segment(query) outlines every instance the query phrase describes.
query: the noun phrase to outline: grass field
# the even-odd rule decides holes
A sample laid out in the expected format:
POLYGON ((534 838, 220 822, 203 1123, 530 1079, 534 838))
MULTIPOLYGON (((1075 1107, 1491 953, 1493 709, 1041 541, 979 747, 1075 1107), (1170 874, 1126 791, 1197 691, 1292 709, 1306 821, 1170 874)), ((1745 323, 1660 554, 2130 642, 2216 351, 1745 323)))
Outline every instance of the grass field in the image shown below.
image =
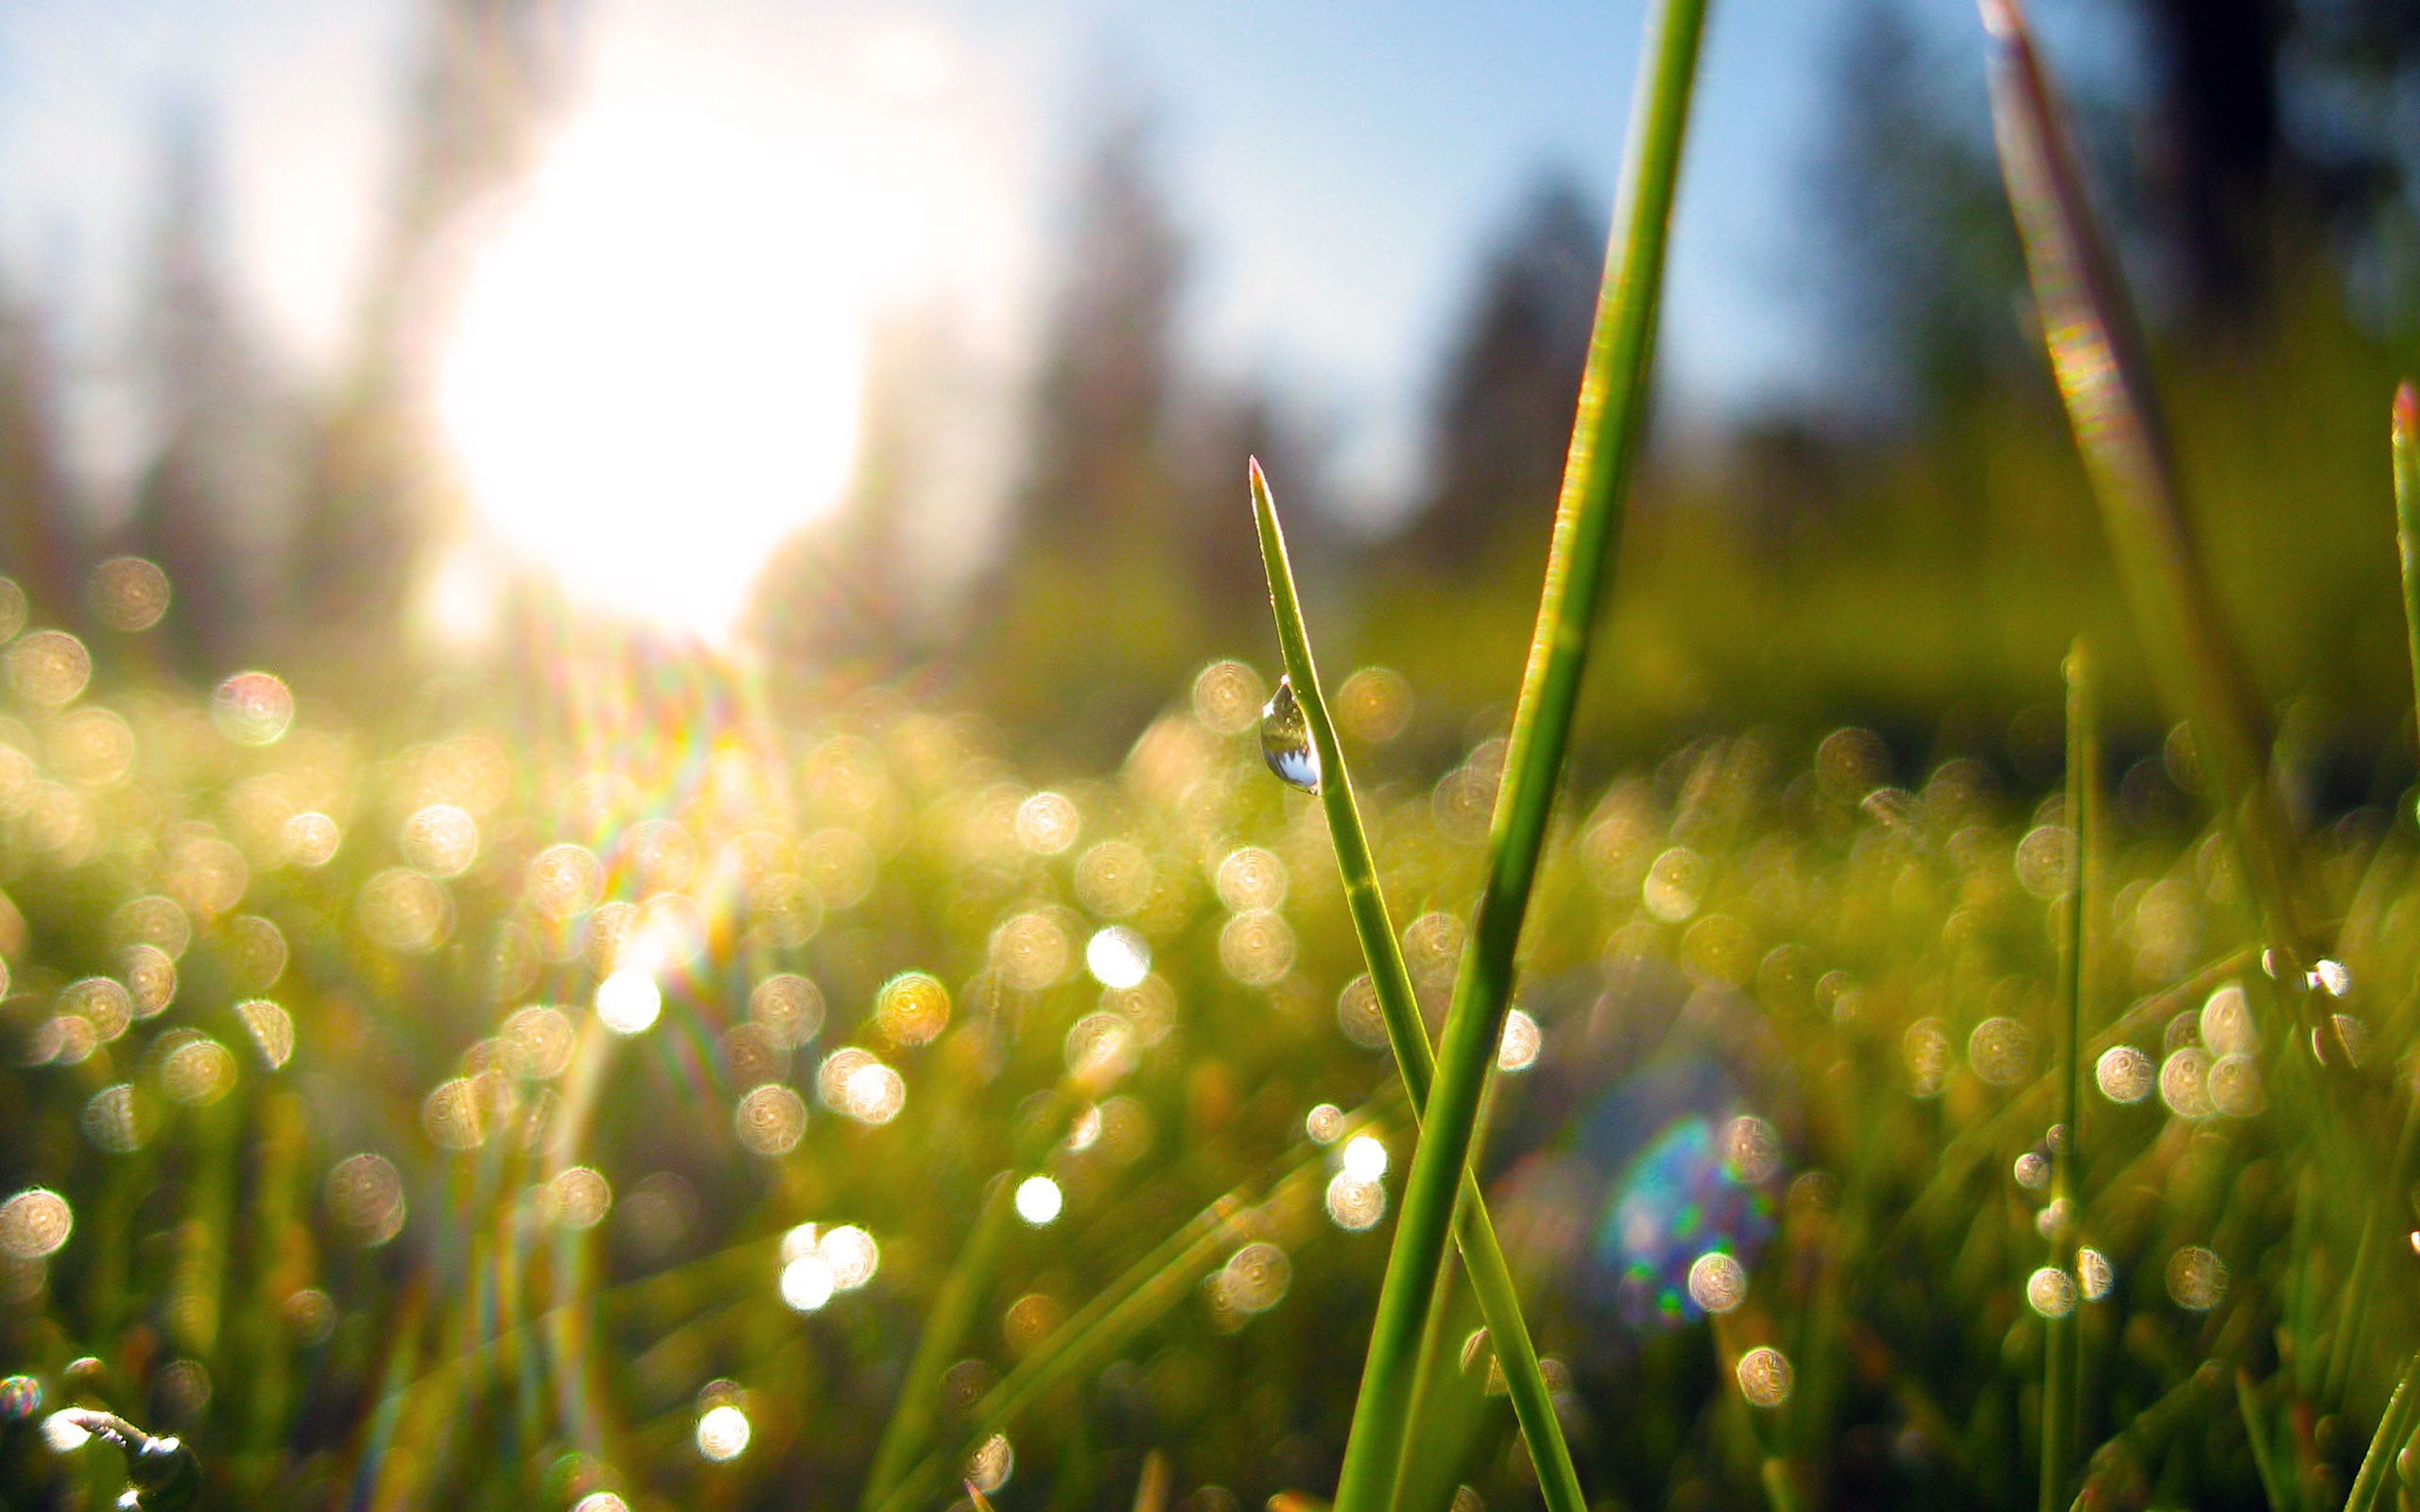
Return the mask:
MULTIPOLYGON (((346 721, 265 669, 197 693, 157 672, 156 567, 116 560, 95 582, 121 627, 79 637, 26 623, 22 593, 0 589, 0 1507, 145 1507, 777 1508, 1404 1507, 2389 1507, 2420 1498, 2414 1004, 2420 971, 2420 835, 2411 795, 2315 816, 2242 667, 2231 613, 2200 555, 2127 304, 2015 7, 1991 0, 2002 149, 2051 359, 2105 523, 2132 640, 2175 721, 2157 748, 2118 765, 2102 752, 2099 644, 2039 669, 2048 762, 1945 749, 1922 761, 1859 727, 1707 735, 1605 782, 1567 780, 1585 663, 1624 653, 1601 609, 1646 414, 1664 248, 1704 6, 1658 7, 1538 628, 1512 712, 1438 765, 1409 747, 1421 669, 1315 665, 1326 607, 1297 592, 1270 482, 1238 457, 1235 528, 1257 532, 1276 615, 1191 679, 1108 770, 1022 770, 979 721, 893 686, 778 718, 745 670, 598 628, 564 633, 543 680, 441 685, 373 722, 346 721)), ((2391 428, 2398 499, 2371 500, 2382 556, 2400 503, 2412 661, 2420 665, 2420 406, 2405 389, 2391 428)))

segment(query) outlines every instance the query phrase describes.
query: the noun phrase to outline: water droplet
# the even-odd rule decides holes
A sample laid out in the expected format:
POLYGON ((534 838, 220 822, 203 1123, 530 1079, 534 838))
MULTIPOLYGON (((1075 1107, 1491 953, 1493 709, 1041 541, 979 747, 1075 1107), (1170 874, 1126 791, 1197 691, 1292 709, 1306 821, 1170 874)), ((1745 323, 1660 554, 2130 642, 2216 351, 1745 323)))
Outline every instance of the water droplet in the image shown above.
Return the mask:
POLYGON ((739 1100, 734 1113, 734 1126, 740 1143, 755 1154, 770 1157, 784 1155, 796 1146, 804 1133, 808 1114, 804 1100, 787 1086, 769 1084, 755 1088, 739 1100))
POLYGON ((1150 971, 1152 956, 1148 941, 1137 932, 1126 926, 1111 926, 1096 933, 1087 944, 1085 954, 1087 966, 1097 980, 1113 988, 1124 989, 1136 987, 1150 971))
POLYGON ((2193 1245, 2181 1247, 2171 1255, 2164 1275, 2170 1297, 2180 1306, 2191 1311, 2205 1312, 2215 1308, 2225 1296, 2228 1279, 2226 1265, 2212 1250, 2193 1245))
POLYGON ((1384 1143, 1374 1136, 1364 1134, 1356 1136, 1347 1143, 1341 1154, 1341 1166, 1345 1173, 1359 1179, 1374 1181, 1384 1176, 1389 1168, 1389 1155, 1384 1143))
POLYGON ((2151 1057, 2135 1046, 2120 1044, 2105 1051, 2096 1063, 2096 1080, 2104 1096, 2118 1104, 2137 1104, 2150 1094, 2155 1075, 2151 1057))
POLYGON ((2064 1270, 2056 1267, 2046 1266, 2034 1270, 2027 1285, 2028 1301, 2038 1314, 2048 1318, 2065 1317, 2072 1312, 2076 1303, 2077 1290, 2074 1280, 2064 1270))
POLYGON ((1289 784, 1305 792, 1318 793, 1322 777, 1320 758, 1311 742, 1307 722, 1288 677, 1281 677, 1275 692, 1261 712, 1261 742, 1264 758, 1272 772, 1289 784))
POLYGON ((1748 1283, 1745 1270, 1733 1256, 1720 1251, 1711 1251, 1701 1256, 1692 1263, 1686 1281, 1691 1298, 1708 1314, 1723 1314, 1735 1310, 1744 1298, 1748 1283))
POLYGON ((1747 1351, 1738 1360, 1736 1375, 1743 1395, 1752 1405, 1768 1408, 1778 1407, 1789 1397, 1794 1385, 1794 1369, 1785 1354, 1772 1347, 1760 1346, 1747 1351))
POLYGON ((877 1271, 879 1264, 879 1248, 872 1234, 856 1225, 843 1225, 822 1235, 817 1246, 817 1253, 829 1268, 835 1289, 840 1291, 855 1290, 866 1284, 877 1271))
POLYGON ((20 1193, 0 1204, 0 1254, 18 1260, 37 1259, 53 1253, 64 1244, 73 1228, 73 1211, 65 1199, 45 1189, 34 1188, 20 1193))
POLYGON ((1026 1178, 1017 1188, 1014 1194, 1014 1207, 1021 1219, 1035 1227, 1046 1226, 1058 1217, 1063 1206, 1063 1195, 1058 1184, 1049 1177, 1038 1175, 1026 1178))
POLYGON ((831 1267, 819 1254, 807 1254, 789 1261, 780 1274, 779 1287, 784 1302, 796 1312, 817 1312, 828 1302, 836 1287, 831 1267))
POLYGON ((1223 1300, 1237 1312, 1254 1314, 1267 1311, 1281 1299, 1291 1283, 1291 1263, 1285 1250, 1275 1244, 1263 1241, 1246 1245, 1232 1256, 1221 1273, 1223 1300))
POLYGON ((2106 1255, 2091 1246, 2078 1248, 2076 1258, 2077 1278, 2083 1297, 2089 1300, 2097 1300, 2108 1296, 2114 1284, 2114 1267, 2106 1255))
POLYGON ((738 1456, 747 1447, 752 1432, 749 1418, 739 1407, 726 1403, 710 1408, 699 1418, 695 1433, 697 1445, 701 1455, 712 1461, 726 1462, 738 1456))
POLYGON ((1325 1207, 1332 1220, 1347 1231, 1362 1231, 1374 1226, 1385 1215, 1387 1198, 1385 1189, 1378 1180, 1359 1178, 1349 1170, 1340 1172, 1331 1178, 1325 1193, 1325 1207))
POLYGON ((636 1035, 654 1024, 662 1009, 661 991, 653 980, 643 971, 632 970, 615 971, 601 983, 595 997, 598 1016, 610 1030, 621 1035, 636 1035))
POLYGON ((964 1478, 968 1486, 978 1494, 999 1491, 1007 1483, 1013 1471, 1014 1458, 1012 1446, 1005 1435, 994 1434, 968 1459, 964 1468, 964 1478))
POLYGON ((1497 1060, 1499 1069, 1508 1073, 1517 1073, 1528 1069, 1536 1062, 1542 1048, 1542 1030, 1533 1018, 1519 1007, 1509 1010, 1499 1045, 1497 1060))
POLYGON ((1342 1110, 1333 1104, 1322 1103, 1310 1109, 1305 1119, 1305 1129, 1311 1139, 1322 1144, 1333 1143, 1344 1128, 1345 1119, 1342 1110))
POLYGON ((2016 1158, 2014 1170, 2014 1177, 2019 1185, 2031 1190, 2040 1190, 2049 1183, 2051 1173, 2049 1160, 2039 1151, 2029 1150, 2016 1158))

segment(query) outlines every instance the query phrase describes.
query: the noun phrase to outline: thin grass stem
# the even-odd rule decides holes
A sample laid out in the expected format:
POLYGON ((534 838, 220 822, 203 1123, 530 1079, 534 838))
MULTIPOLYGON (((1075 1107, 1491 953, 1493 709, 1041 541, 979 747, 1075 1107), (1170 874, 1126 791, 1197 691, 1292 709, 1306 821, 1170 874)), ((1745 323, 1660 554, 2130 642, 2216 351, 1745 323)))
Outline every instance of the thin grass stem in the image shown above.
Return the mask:
MULTIPOLYGON (((1343 752, 1319 680, 1280 521, 1266 478, 1255 459, 1248 469, 1253 512, 1283 660, 1321 766, 1320 796, 1345 891, 1349 916, 1366 960, 1392 1049, 1416 1119, 1427 1103, 1435 1074, 1434 1056, 1377 874, 1343 752)), ((1550 1512, 1581 1512, 1586 1504, 1512 1280, 1476 1177, 1466 1172, 1454 1223, 1466 1268, 1506 1377, 1509 1394, 1550 1512)))
POLYGON ((2415 1417, 2420 1417, 2420 1356, 2414 1356, 2402 1373, 2357 1473, 2344 1505, 2344 1512, 2374 1512, 2395 1472, 2394 1463, 2411 1433, 2415 1417))
MULTIPOLYGON (((2091 663, 2085 644, 2079 638, 2066 662, 2067 706, 2066 800, 2070 845, 2063 997, 2052 1016, 2052 1125, 2064 1132, 2064 1142, 2052 1148, 2050 1192, 2053 1210, 2071 1215, 2050 1237, 2050 1263, 2080 1283, 2077 1210, 2082 1200, 2083 1147, 2081 1133, 2083 1008, 2087 980, 2088 902, 2096 814, 2099 748, 2091 663)), ((2081 1436, 2081 1331, 2076 1310, 2071 1306, 2065 1314, 2047 1316, 2038 1506, 2042 1512, 2055 1512, 2065 1502, 2081 1436)))
POLYGON ((1617 221, 1599 303, 1547 569, 1536 628, 1512 721, 1504 776, 1489 839, 1486 882, 1459 973, 1380 1297, 1339 1483, 1338 1512, 1372 1512, 1385 1505, 1406 1432, 1418 1337, 1475 1140, 1483 1092, 1508 1006, 1514 958, 1573 721, 1594 620, 1645 422, 1666 246, 1704 15, 1705 0, 1664 0, 1651 22, 1617 221))

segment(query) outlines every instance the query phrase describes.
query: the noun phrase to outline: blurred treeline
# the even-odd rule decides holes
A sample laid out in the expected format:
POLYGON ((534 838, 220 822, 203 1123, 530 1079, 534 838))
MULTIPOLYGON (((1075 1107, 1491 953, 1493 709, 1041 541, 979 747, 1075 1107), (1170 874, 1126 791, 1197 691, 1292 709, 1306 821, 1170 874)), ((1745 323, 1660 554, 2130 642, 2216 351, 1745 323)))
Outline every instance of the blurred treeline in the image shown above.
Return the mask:
MULTIPOLYGON (((1120 748, 1206 659, 1269 650, 1240 478, 1253 452, 1278 483, 1331 665, 1392 664, 1418 691, 1420 749, 1460 749, 1510 700, 1534 598, 1606 230, 1603 190, 1551 169, 1512 186, 1432 374, 1425 460, 1410 494, 1377 510, 1341 507, 1318 401, 1204 369, 1185 343, 1192 226, 1214 229, 1218 207, 1171 204, 1151 129, 1132 115, 1104 125, 1075 173, 1044 338, 1015 401, 1022 445, 996 485, 995 549, 972 578, 935 582, 917 558, 929 453, 958 422, 946 337, 911 322, 873 365, 856 481, 845 507, 802 532, 768 567, 743 628, 776 698, 810 706, 846 683, 908 677, 990 713, 1013 743, 1082 760, 1120 748)), ((2124 645, 2099 534, 2022 301, 2017 252, 1993 163, 1971 26, 1914 30, 1900 8, 1866 0, 1842 26, 1826 129, 1801 145, 1803 238, 1769 261, 1818 293, 1827 338, 1805 394, 1712 423, 1669 402, 1625 541, 1588 761, 1606 765, 1697 728, 1857 719, 2025 756, 2067 640, 2081 625, 2124 645)), ((2048 17, 2121 38, 2121 65, 2073 70, 2091 155, 2152 325, 2211 556, 2290 732, 2336 758, 2381 747, 2404 701, 2383 444, 2391 380, 2420 360, 2420 9, 2390 0, 2140 0, 2048 17)), ((171 131, 143 308, 141 455, 128 500, 89 498, 68 458, 62 367, 39 294, 0 267, 0 560, 48 623, 84 626, 89 565, 117 551, 159 560, 179 593, 164 670, 202 678, 263 661, 356 705, 432 666, 414 620, 437 542, 463 518, 425 407, 426 375, 480 207, 524 172, 576 74, 578 33, 539 0, 428 0, 406 163, 348 364, 316 386, 269 362, 224 263, 206 132, 171 131)), ((2119 651, 2118 692, 2141 699, 2119 651)), ((1684 194, 1723 193, 1701 173, 1684 194)))

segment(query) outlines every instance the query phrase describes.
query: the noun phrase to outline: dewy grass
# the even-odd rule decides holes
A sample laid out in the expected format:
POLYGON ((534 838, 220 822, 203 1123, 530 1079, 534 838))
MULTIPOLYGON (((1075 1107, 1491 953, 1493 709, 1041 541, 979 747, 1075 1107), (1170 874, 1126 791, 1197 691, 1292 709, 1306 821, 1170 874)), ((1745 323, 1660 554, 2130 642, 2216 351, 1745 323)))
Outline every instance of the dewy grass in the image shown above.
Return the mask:
POLYGON ((1513 722, 1488 850, 1487 879, 1459 973, 1376 1312, 1338 1487, 1338 1512, 1371 1512, 1386 1506, 1409 1422, 1418 1340, 1474 1140, 1481 1098, 1508 1006, 1513 960, 1570 730, 1596 610, 1644 423, 1669 218, 1705 9, 1704 0, 1665 0, 1652 23, 1614 242, 1599 303, 1532 644, 1513 722))
MULTIPOLYGON (((1286 672, 1320 767, 1319 796, 1335 850, 1353 927, 1367 962, 1391 1046, 1416 1118, 1426 1107, 1434 1078, 1434 1058, 1392 921, 1386 905, 1341 748, 1317 674, 1283 535, 1268 483, 1255 458, 1248 469, 1252 506, 1286 672)), ((1460 1246, 1546 1501, 1552 1512, 1582 1512, 1586 1504, 1510 1272, 1475 1177, 1464 1171, 1456 1224, 1460 1246)))
POLYGON ((2088 907, 2095 836, 2099 749, 2091 667, 2085 644, 2079 639, 2066 658, 2067 733, 2066 802, 2070 849, 2066 902, 2066 936, 2061 999, 2052 1011, 2052 1126, 2064 1131, 2064 1143, 2051 1149, 2051 1211, 2066 1213, 2066 1221, 2051 1230, 2049 1263, 2067 1278, 2069 1303, 2064 1310, 2045 1310, 2044 1383, 2038 1505, 2045 1512, 2066 1505, 2076 1449, 2080 1441, 2082 1266, 2079 1262, 2079 1215, 2083 1199, 2082 1083, 2083 1008, 2087 981, 2088 907))
MULTIPOLYGON (((966 1452, 993 1432, 1015 1432, 1028 1409, 1052 1390, 1102 1365, 1181 1301, 1209 1267, 1217 1253, 1248 1228, 1252 1214, 1292 1184, 1319 1172, 1325 1151, 1314 1143, 1272 1175, 1229 1190, 1167 1236, 1062 1323, 1046 1344, 1008 1371, 971 1409, 952 1437, 902 1476, 879 1503, 879 1512, 905 1512, 925 1504, 946 1486, 966 1452)), ((1391 1089, 1345 1120, 1337 1135, 1340 1141, 1370 1128, 1395 1092, 1391 1089)))
POLYGON ((2270 944, 2287 948, 2307 970, 2318 955, 2315 918, 2296 866, 2290 833, 2271 787, 2265 721, 2199 555, 2131 305, 2093 214, 2064 120, 2016 0, 1979 0, 1993 49, 1992 96, 1999 156, 2024 249, 2050 362, 2097 498, 2129 605, 2169 701, 2188 720, 2221 815, 2250 876, 2270 944))

